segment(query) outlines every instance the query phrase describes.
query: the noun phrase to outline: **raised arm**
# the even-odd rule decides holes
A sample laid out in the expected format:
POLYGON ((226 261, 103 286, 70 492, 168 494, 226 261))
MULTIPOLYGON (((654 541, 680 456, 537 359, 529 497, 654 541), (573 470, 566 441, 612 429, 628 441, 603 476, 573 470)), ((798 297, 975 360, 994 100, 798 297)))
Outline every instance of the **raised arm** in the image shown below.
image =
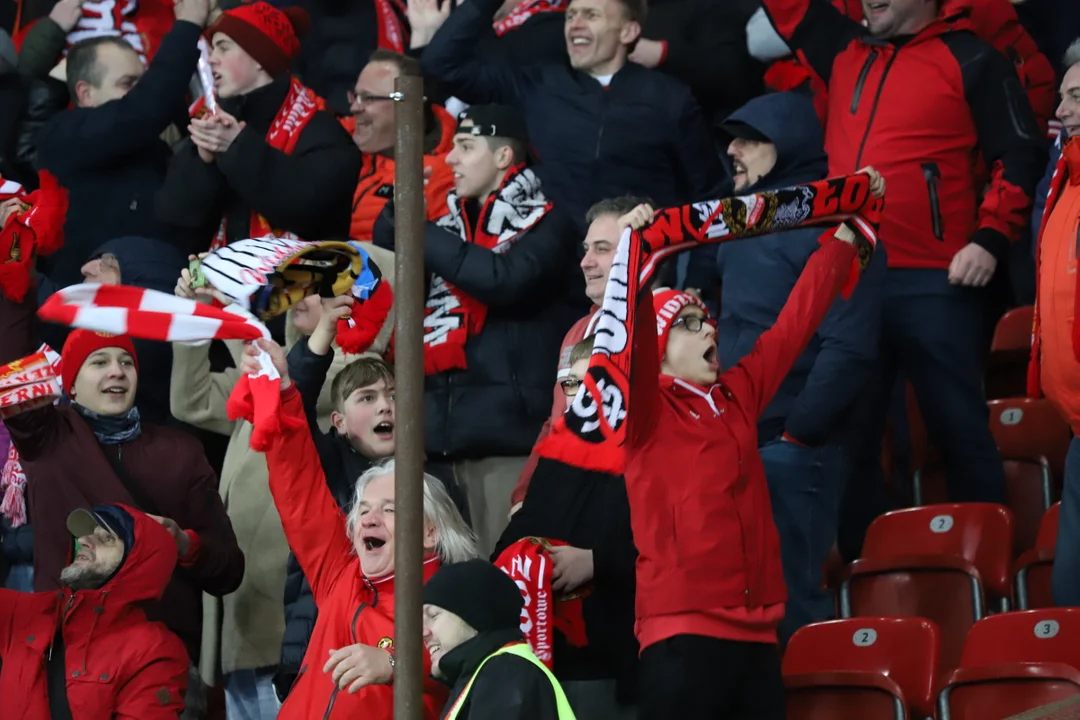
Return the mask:
POLYGON ((762 5, 774 27, 790 48, 797 53, 824 82, 828 85, 834 60, 847 46, 851 41, 866 33, 862 26, 844 15, 827 0, 762 0, 762 5))
POLYGON ((185 528, 197 536, 197 541, 180 562, 194 582, 204 592, 219 598, 234 591, 239 587, 244 574, 245 558, 239 546, 229 518, 219 494, 217 477, 194 438, 186 437, 189 441, 180 456, 189 459, 186 475, 194 479, 185 506, 185 528))

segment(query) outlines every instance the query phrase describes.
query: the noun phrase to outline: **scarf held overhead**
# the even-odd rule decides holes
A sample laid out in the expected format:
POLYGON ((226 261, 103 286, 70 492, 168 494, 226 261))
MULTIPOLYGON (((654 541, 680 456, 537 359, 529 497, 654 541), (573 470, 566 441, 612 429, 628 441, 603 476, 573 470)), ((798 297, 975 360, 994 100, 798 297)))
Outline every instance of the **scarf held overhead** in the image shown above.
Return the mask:
MULTIPOLYGON (((470 242, 496 253, 505 253, 520 236, 529 230, 551 210, 552 204, 542 192, 539 179, 531 169, 520 167, 508 174, 499 190, 488 197, 481 209, 474 228, 470 228, 470 224, 465 212, 466 201, 452 191, 447 197, 448 213, 435 222, 438 226, 457 234, 463 242, 470 242)), ((466 365, 465 345, 469 337, 479 334, 483 328, 487 312, 486 306, 438 276, 432 275, 425 310, 424 322, 425 374, 429 375, 453 369, 464 369, 466 365)))
POLYGON ((567 0, 524 0, 515 7, 507 16, 495 22, 493 27, 497 36, 501 37, 506 33, 519 27, 536 15, 549 12, 564 12, 568 4, 567 0))
MULTIPOLYGON (((269 146, 289 156, 293 153, 304 129, 317 112, 326 108, 325 102, 310 89, 301 84, 295 77, 290 79, 290 88, 286 98, 270 126, 265 140, 269 146)), ((256 238, 270 235, 278 237, 297 238, 294 234, 285 231, 273 229, 265 218, 253 210, 251 216, 248 237, 256 238)), ((228 237, 226 220, 223 219, 211 246, 211 250, 226 246, 228 237)))
MULTIPOLYGON (((648 226, 639 231, 625 231, 617 249, 596 324, 594 348, 582 388, 538 448, 539 455, 576 467, 618 475, 624 473, 624 450, 627 414, 631 411, 630 382, 633 330, 636 322, 654 322, 650 285, 661 259, 705 244, 771 234, 799 227, 846 224, 856 233, 858 271, 868 264, 877 240, 877 228, 883 201, 870 195, 870 176, 859 174, 776 190, 660 210, 648 226), (647 308, 644 316, 638 319, 639 306, 647 308)), ((847 297, 859 275, 854 271, 844 292, 847 297)), ((821 240, 826 240, 833 234, 827 231, 821 240)))

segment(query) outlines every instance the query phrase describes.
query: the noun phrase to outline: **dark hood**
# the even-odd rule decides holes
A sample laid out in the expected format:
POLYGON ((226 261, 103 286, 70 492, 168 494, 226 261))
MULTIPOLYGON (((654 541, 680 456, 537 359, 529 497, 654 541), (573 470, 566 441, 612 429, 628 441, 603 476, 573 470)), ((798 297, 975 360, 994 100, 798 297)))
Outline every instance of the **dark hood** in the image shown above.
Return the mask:
POLYGON ((174 246, 156 239, 143 237, 122 237, 107 241, 101 245, 91 254, 90 259, 96 259, 107 253, 116 257, 121 270, 121 281, 124 285, 156 290, 172 294, 181 271, 187 264, 186 256, 174 246))
POLYGON ((823 145, 823 131, 810 96, 795 92, 768 93, 752 100, 726 118, 720 129, 724 152, 723 158, 730 173, 732 164, 725 150, 732 136, 727 128, 728 124, 745 124, 770 140, 777 148, 777 162, 772 171, 751 187, 752 191, 771 189, 823 179, 827 176, 827 159, 823 145))

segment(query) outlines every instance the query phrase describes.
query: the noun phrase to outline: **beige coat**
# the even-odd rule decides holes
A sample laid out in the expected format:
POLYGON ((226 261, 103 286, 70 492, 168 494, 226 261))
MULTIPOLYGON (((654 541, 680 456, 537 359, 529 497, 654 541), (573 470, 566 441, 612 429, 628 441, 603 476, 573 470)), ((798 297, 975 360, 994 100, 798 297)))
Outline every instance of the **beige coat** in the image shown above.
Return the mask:
MULTIPOLYGON (((244 669, 272 668, 278 664, 284 628, 283 596, 289 550, 269 489, 265 456, 250 449, 251 423, 227 419, 226 402, 240 374, 234 367, 219 373, 210 372, 209 343, 198 345, 175 343, 171 385, 171 411, 176 418, 201 429, 230 436, 220 480, 220 492, 246 563, 244 579, 237 591, 220 599, 205 595, 200 674, 206 684, 216 684, 221 674, 244 669)), ((330 387, 334 377, 354 356, 346 356, 335 346, 335 356, 317 405, 321 429, 329 430, 332 407, 330 387)), ((394 254, 369 245, 367 249, 389 283, 393 286, 394 254)), ((386 351, 393 326, 393 310, 370 351, 381 354, 386 351)), ((291 347, 299 338, 289 313, 286 320, 287 346, 291 347)), ((238 366, 243 343, 232 341, 226 343, 238 366)))

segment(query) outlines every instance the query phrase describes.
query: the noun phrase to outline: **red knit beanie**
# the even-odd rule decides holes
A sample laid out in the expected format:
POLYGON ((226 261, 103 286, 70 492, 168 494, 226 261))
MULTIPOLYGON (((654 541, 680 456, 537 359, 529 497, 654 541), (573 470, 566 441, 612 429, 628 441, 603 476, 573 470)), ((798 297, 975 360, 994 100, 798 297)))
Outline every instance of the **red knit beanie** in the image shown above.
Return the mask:
POLYGON ((657 325, 658 344, 659 354, 662 362, 665 352, 672 325, 684 308, 691 305, 695 305, 703 310, 707 319, 709 315, 708 310, 702 301, 692 294, 667 288, 661 288, 653 291, 653 302, 657 325))
POLYGON ((206 37, 212 42, 214 34, 224 33, 257 62, 272 78, 287 71, 291 63, 300 52, 299 37, 306 35, 310 25, 310 18, 306 11, 298 7, 290 7, 280 10, 261 0, 247 4, 242 4, 235 8, 224 12, 206 31, 206 37))
POLYGON ((62 389, 65 393, 70 394, 78 374, 89 355, 104 348, 114 347, 122 349, 130 354, 138 371, 138 360, 130 337, 123 335, 119 335, 82 329, 76 329, 70 333, 63 347, 61 354, 62 367, 61 371, 62 389))

